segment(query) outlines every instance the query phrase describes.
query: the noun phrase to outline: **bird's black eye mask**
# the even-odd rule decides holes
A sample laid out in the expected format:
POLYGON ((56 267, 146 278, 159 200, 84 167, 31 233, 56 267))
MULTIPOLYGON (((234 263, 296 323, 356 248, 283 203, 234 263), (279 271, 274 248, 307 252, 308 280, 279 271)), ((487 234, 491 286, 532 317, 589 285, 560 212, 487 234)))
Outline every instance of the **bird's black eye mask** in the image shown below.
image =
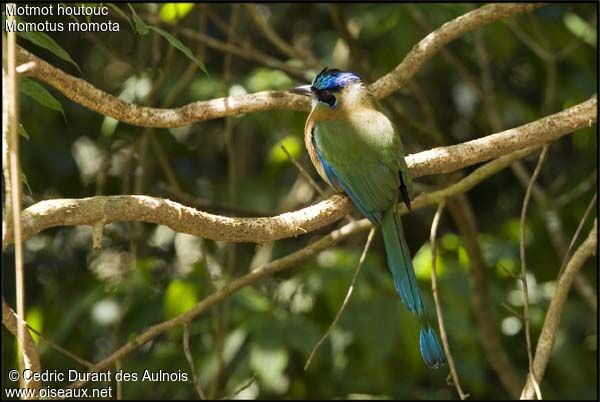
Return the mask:
POLYGON ((331 107, 333 108, 337 105, 337 101, 336 96, 335 96, 333 91, 329 89, 319 90, 314 90, 314 87, 313 90, 316 96, 319 101, 327 104, 331 107))

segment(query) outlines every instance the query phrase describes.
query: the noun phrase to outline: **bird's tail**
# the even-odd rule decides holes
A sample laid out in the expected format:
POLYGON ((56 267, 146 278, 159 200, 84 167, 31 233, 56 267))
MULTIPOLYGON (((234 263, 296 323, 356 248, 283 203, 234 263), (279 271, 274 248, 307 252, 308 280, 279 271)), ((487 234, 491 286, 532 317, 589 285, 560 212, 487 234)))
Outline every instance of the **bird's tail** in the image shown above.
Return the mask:
POLYGON ((445 364, 445 356, 435 332, 428 323, 426 310, 422 299, 405 239, 400 218, 395 207, 391 207, 386 211, 382 223, 382 229, 389 268, 392 274, 394 285, 408 309, 419 317, 421 322, 420 341, 420 350, 426 364, 434 368, 445 364))

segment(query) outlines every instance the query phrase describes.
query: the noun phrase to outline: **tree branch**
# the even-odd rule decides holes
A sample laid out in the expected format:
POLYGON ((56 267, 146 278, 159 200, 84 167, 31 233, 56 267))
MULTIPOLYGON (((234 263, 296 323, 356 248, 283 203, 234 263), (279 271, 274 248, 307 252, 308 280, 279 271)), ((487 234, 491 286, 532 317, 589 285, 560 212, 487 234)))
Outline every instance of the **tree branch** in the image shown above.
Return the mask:
MULTIPOLYGON (((160 127, 164 128, 185 126, 201 121, 260 111, 284 109, 302 111, 309 111, 310 101, 304 97, 281 91, 267 91, 191 103, 179 108, 167 109, 145 107, 126 102, 95 87, 86 81, 72 76, 53 66, 18 46, 17 59, 19 64, 35 62, 35 66, 31 68, 28 74, 56 88, 71 100, 99 113, 133 125, 148 127, 160 127)), ((470 31, 502 18, 537 8, 542 4, 490 4, 465 14, 447 23, 421 40, 395 69, 372 84, 371 88, 376 98, 383 98, 402 87, 421 67, 427 61, 448 43, 470 31)))
MULTIPOLYGON (((237 242, 249 242, 262 243, 283 238, 291 237, 318 229, 336 221, 351 211, 351 203, 348 198, 342 195, 335 195, 327 200, 301 210, 287 213, 272 217, 246 218, 233 218, 210 214, 164 199, 139 195, 121 195, 119 196, 100 196, 78 199, 58 199, 39 202, 23 211, 22 219, 24 240, 45 229, 58 226, 89 225, 104 219, 107 224, 119 221, 144 222, 166 225, 176 231, 214 240, 237 242)), ((13 236, 5 231, 2 245, 12 244, 13 236)))
MULTIPOLYGON (((23 239, 27 239, 42 230, 56 226, 91 225, 103 219, 107 224, 118 221, 141 221, 165 225, 177 231, 215 240, 238 242, 252 242, 261 243, 294 236, 321 228, 340 219, 352 211, 352 204, 345 195, 335 195, 319 203, 300 210, 266 218, 233 218, 214 215, 181 205, 170 200, 138 195, 122 195, 118 196, 101 196, 79 199, 61 199, 42 201, 23 211, 23 239)), ((595 97, 571 108, 528 124, 457 145, 436 148, 408 156, 406 160, 413 177, 449 172, 467 166, 510 153, 516 150, 540 146, 576 129, 589 126, 596 121, 597 98, 595 97)), ((13 242, 11 231, 6 229, 3 233, 3 248, 13 242)), ((5 228, 9 228, 10 223, 5 222, 5 228)))
POLYGON ((286 109, 302 111, 307 111, 309 107, 309 101, 304 97, 281 91, 266 91, 250 94, 215 99, 191 103, 179 108, 170 109, 146 107, 127 102, 103 91, 95 87, 86 81, 72 76, 53 66, 18 46, 17 57, 19 64, 35 61, 36 65, 27 74, 52 86, 61 92, 68 98, 77 103, 99 113, 129 124, 145 127, 158 127, 162 128, 186 126, 201 121, 246 113, 269 110, 286 109))
POLYGON ((407 162, 411 168, 411 176, 417 177, 429 174, 447 173, 460 168, 497 157, 515 150, 550 142, 570 132, 579 128, 590 126, 596 121, 597 107, 597 97, 595 94, 592 98, 571 108, 524 125, 511 129, 456 145, 432 149, 412 155, 407 156, 407 162))
MULTIPOLYGON (((576 251, 567 266, 563 274, 558 281, 555 293, 550 303, 539 339, 537 344, 533 366, 537 382, 541 382, 553 348, 556 332, 560 322, 560 318, 565 301, 576 274, 584 263, 591 255, 595 254, 597 241, 597 220, 595 220, 594 225, 587 238, 576 251)), ((529 375, 527 381, 521 395, 521 399, 532 399, 535 394, 534 384, 529 375)))
POLYGON ((525 327, 526 348, 528 357, 529 372, 527 377, 532 379, 536 393, 537 399, 542 400, 541 393, 538 384, 535 379, 535 373, 533 369, 533 359, 531 347, 530 322, 529 315, 529 296, 527 280, 527 271, 525 247, 526 220, 527 210, 533 186, 540 172, 547 155, 548 145, 544 145, 534 171, 527 186, 520 218, 520 254, 521 272, 520 279, 522 283, 524 299, 523 314, 523 319, 525 327))

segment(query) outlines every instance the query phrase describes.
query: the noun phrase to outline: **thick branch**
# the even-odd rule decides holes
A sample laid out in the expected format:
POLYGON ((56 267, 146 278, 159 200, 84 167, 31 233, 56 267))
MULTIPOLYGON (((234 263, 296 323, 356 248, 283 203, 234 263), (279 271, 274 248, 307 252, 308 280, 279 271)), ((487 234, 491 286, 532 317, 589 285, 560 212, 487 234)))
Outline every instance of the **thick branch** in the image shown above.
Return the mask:
POLYGON ((29 71, 29 75, 49 84, 61 92, 68 98, 75 102, 101 114, 112 117, 125 123, 145 127, 177 127, 189 125, 196 122, 240 114, 267 110, 288 109, 301 111, 309 109, 309 100, 301 96, 279 91, 267 91, 250 94, 221 98, 191 103, 179 108, 169 109, 146 107, 127 102, 103 91, 95 87, 86 81, 72 76, 53 66, 18 46, 17 58, 20 65, 32 61, 36 63, 35 67, 29 71))
MULTIPOLYGON (((207 233, 205 237, 219 240, 212 235, 226 233, 236 237, 227 237, 228 241, 266 242, 265 237, 278 239, 284 237, 274 229, 282 229, 280 221, 289 221, 290 217, 305 214, 307 209, 319 210, 320 206, 326 205, 326 210, 340 218, 350 211, 350 199, 341 195, 335 195, 328 200, 296 212, 283 214, 273 218, 228 218, 204 213, 168 200, 143 196, 102 196, 78 200, 52 200, 39 202, 25 210, 23 216, 23 240, 27 239, 39 232, 50 227, 72 225, 90 225, 102 219, 107 223, 114 222, 108 220, 106 213, 114 214, 121 220, 139 220, 166 225, 175 230, 203 237, 207 230, 201 225, 206 224, 210 227, 218 227, 218 233, 207 233), (270 219, 270 225, 266 232, 257 222, 263 222, 270 219), (230 223, 229 227, 219 227, 215 219, 222 224, 225 220, 230 223), (240 240, 238 228, 242 229, 246 237, 240 240), (114 201, 121 201, 121 210, 114 201), (274 228, 273 222, 278 222, 280 226, 274 228), (251 230, 259 230, 256 234, 251 230), (93 213, 93 219, 88 216, 93 213), (278 237, 273 237, 275 232, 278 237)), ((413 201, 413 208, 417 208, 437 202, 446 197, 467 191, 481 181, 535 150, 535 148, 527 148, 494 160, 477 169, 467 177, 443 190, 422 194, 413 201)), ((305 232, 288 223, 283 225, 283 229, 291 231, 293 235, 305 232)), ((6 231, 2 240, 3 248, 12 242, 10 231, 6 231)), ((326 225, 322 217, 317 219, 319 228, 326 225)))
MULTIPOLYGON (((95 87, 86 81, 72 76, 42 60, 19 46, 17 54, 18 65, 34 61, 36 66, 28 72, 31 76, 43 81, 59 90, 69 99, 99 113, 133 125, 148 127, 179 127, 202 121, 233 115, 269 110, 286 109, 302 111, 309 111, 309 100, 301 96, 279 91, 269 91, 191 103, 177 109, 167 109, 144 107, 126 102, 95 87)), ((449 42, 472 30, 504 17, 531 10, 541 5, 537 4, 493 4, 484 6, 476 10, 463 15, 445 24, 419 42, 395 69, 372 84, 371 89, 377 98, 382 98, 401 88, 420 68, 428 60, 449 42)))
MULTIPOLYGON (((541 382, 553 348, 556 333, 559 325, 563 307, 570 288, 576 274, 588 258, 596 252, 597 240, 597 219, 587 238, 576 251, 567 265, 563 274, 559 279, 555 293, 551 301, 537 345, 533 363, 533 367, 538 383, 541 382)), ((530 376, 528 376, 527 382, 521 394, 521 399, 532 399, 534 396, 534 386, 530 376)))
MULTIPOLYGON (((338 220, 351 211, 351 202, 345 196, 335 195, 324 201, 301 210, 287 213, 272 217, 248 218, 233 218, 210 214, 169 200, 141 195, 122 195, 118 196, 99 196, 80 199, 58 199, 39 202, 23 211, 22 219, 24 240, 45 229, 58 226, 91 225, 102 220, 107 224, 120 221, 145 222, 165 225, 177 231, 215 240, 235 242, 250 242, 261 243, 294 236, 318 229, 338 220)), ((14 237, 8 232, 4 232, 3 246, 12 243, 14 237)))
POLYGON ((515 150, 550 142, 577 129, 590 126, 596 121, 597 107, 597 97, 595 94, 591 99, 566 110, 518 127, 456 145, 431 149, 417 154, 407 156, 407 162, 411 168, 411 176, 416 177, 429 174, 447 173, 460 168, 497 157, 515 150))
MULTIPOLYGON (((40 231, 51 227, 69 225, 92 225, 101 220, 110 223, 118 221, 141 221, 166 225, 177 231, 211 239, 235 242, 252 242, 261 243, 294 236, 321 228, 340 219, 352 211, 352 204, 346 196, 336 195, 315 205, 300 210, 266 218, 233 218, 214 215, 187 207, 169 200, 137 195, 104 196, 79 199, 62 199, 42 201, 26 209, 23 213, 23 238, 27 239, 40 231)), ((522 126, 461 144, 433 149, 409 156, 405 159, 414 177, 447 172, 507 154, 513 151, 541 145, 579 128, 588 126, 596 121, 597 97, 561 112, 522 126)), ((6 229, 3 233, 3 248, 13 241, 11 231, 6 229)))

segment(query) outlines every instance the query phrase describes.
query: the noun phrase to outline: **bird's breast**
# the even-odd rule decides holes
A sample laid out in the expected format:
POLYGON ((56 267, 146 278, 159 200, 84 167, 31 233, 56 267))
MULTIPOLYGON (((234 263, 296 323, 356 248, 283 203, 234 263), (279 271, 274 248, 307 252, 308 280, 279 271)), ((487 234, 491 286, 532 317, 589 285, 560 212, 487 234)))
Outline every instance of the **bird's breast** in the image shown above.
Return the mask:
POLYGON ((311 113, 308 118, 305 125, 304 139, 306 148, 309 154, 310 159, 313 165, 323 180, 324 180, 331 185, 327 177, 321 161, 320 160, 317 154, 314 143, 315 126, 315 122, 311 117, 313 113, 311 113))

